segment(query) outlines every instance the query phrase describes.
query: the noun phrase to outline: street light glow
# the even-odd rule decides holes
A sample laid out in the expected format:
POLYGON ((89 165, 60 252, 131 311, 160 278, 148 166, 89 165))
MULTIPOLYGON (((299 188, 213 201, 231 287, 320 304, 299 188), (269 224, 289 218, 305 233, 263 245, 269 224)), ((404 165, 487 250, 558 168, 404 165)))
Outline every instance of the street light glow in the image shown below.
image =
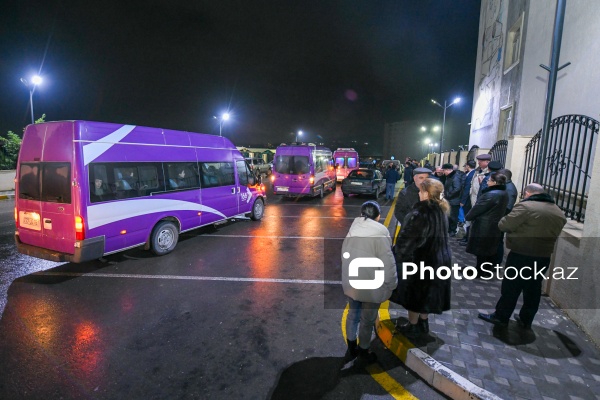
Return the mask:
POLYGON ((222 116, 222 120, 225 121, 229 120, 230 118, 230 114, 228 113, 223 113, 222 116))
POLYGON ((426 127, 424 126, 422 126, 421 129, 421 131, 425 132, 426 131, 426 127))
POLYGON ((39 75, 35 75, 31 78, 31 82, 35 85, 38 85, 42 83, 42 79, 39 75))
POLYGON ((443 159, 442 154, 443 149, 442 149, 444 141, 445 122, 446 118, 446 110, 453 105, 461 101, 460 97, 456 97, 452 102, 448 104, 445 100, 443 106, 439 103, 433 99, 431 100, 433 104, 437 105, 443 109, 443 121, 441 135, 440 139, 441 143, 439 152, 440 158, 440 162, 443 163, 443 159))

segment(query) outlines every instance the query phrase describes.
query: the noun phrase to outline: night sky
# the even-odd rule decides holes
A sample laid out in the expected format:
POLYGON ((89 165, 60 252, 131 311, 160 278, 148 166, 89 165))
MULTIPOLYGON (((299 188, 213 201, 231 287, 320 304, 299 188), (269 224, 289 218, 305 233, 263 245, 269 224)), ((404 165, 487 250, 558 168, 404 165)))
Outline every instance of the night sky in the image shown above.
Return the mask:
POLYGON ((270 1, 108 0, 102 1, 4 0, 0 20, 2 32, 0 44, 0 132, 19 131, 30 122, 28 89, 19 81, 38 72, 45 80, 34 94, 34 112, 37 119, 45 112, 48 120, 84 119, 219 134, 219 123, 212 117, 230 109, 233 119, 224 124, 222 133, 237 145, 275 144, 295 139, 291 132, 304 131, 306 140, 345 145, 367 141, 382 152, 384 123, 413 120, 428 126, 441 123, 443 110, 430 102, 431 97, 442 103, 459 95, 463 101, 447 110, 445 142, 451 147, 467 143, 471 113, 480 6, 479 0, 270 1))

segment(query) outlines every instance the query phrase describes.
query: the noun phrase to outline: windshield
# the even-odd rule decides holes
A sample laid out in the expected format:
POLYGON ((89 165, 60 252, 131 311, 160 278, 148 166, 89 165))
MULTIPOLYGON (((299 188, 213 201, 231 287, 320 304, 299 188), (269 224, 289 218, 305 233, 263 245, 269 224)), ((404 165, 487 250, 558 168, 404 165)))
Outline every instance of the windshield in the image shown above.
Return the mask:
POLYGON ((359 179, 363 179, 368 180, 373 179, 373 171, 356 170, 352 170, 348 176, 348 178, 359 179))
POLYGON ((286 174, 297 174, 295 175, 305 174, 309 173, 308 157, 304 156, 297 156, 277 155, 275 163, 277 173, 286 174))

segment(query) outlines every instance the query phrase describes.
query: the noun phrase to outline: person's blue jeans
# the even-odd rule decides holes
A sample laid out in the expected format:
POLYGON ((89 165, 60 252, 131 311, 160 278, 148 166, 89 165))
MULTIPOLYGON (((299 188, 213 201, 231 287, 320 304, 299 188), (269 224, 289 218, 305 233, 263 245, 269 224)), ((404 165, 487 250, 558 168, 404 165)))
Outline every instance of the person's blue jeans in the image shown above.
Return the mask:
POLYGON ((360 347, 367 350, 370 347, 371 337, 380 305, 379 303, 359 302, 348 297, 349 309, 346 322, 346 334, 348 340, 358 340, 360 347))
POLYGON ((395 190, 395 183, 386 183, 386 199, 393 199, 395 190))

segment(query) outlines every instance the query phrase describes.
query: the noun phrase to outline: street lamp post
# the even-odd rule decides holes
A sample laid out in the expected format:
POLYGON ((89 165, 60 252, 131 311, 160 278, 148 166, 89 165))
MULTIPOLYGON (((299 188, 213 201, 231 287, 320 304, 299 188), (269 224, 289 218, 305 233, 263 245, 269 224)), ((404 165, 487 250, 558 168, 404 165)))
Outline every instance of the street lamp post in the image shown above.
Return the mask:
POLYGON ((432 99, 431 102, 436 105, 442 108, 443 110, 443 120, 441 136, 440 145, 440 162, 443 163, 442 149, 443 147, 444 140, 445 124, 446 114, 446 110, 453 105, 458 103, 461 99, 457 96, 449 105, 445 100, 443 106, 439 103, 436 101, 432 99))
POLYGON ((300 129, 296 134, 296 143, 298 142, 298 138, 300 135, 301 137, 303 133, 300 129))
POLYGON ((228 113, 223 113, 220 117, 220 118, 216 116, 213 116, 214 119, 218 119, 219 121, 219 136, 222 136, 222 130, 223 122, 229 120, 230 118, 230 114, 228 113))
POLYGON ((33 94, 37 85, 41 84, 42 80, 41 76, 35 75, 30 79, 32 80, 28 81, 26 79, 22 78, 19 80, 29 89, 30 97, 31 122, 33 125, 35 122, 34 118, 33 103, 33 94))

